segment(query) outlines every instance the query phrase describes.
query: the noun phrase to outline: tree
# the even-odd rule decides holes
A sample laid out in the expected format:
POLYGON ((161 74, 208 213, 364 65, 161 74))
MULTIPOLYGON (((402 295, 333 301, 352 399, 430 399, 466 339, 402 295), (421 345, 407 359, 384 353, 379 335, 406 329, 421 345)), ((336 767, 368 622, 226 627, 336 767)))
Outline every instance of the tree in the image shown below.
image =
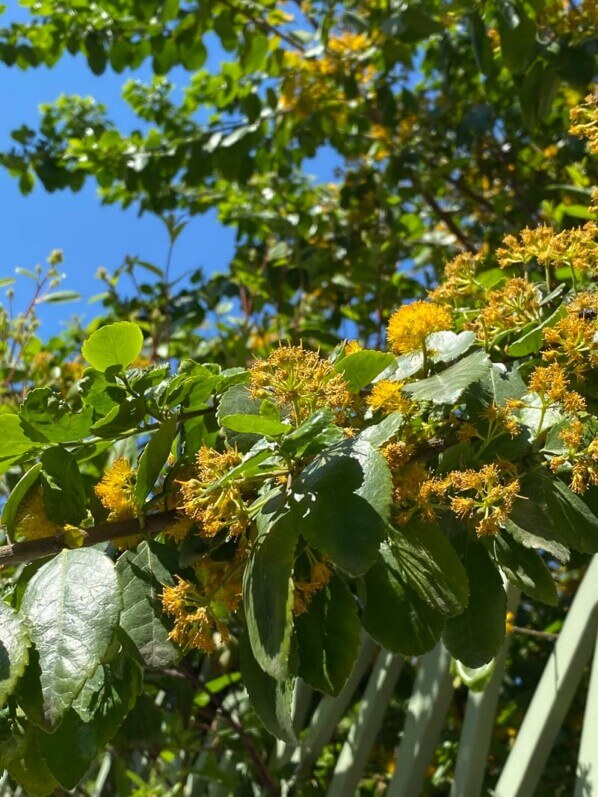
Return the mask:
POLYGON ((265 762, 268 734, 293 741, 292 696, 298 679, 325 694, 336 695, 352 672, 362 629, 386 649, 417 657, 442 640, 454 659, 473 669, 492 661, 504 638, 506 603, 501 574, 539 603, 558 603, 553 571, 573 554, 576 569, 598 550, 596 417, 597 249, 595 196, 590 196, 598 134, 595 100, 579 101, 594 68, 589 8, 510 5, 447 9, 441 4, 301 6, 293 18, 273 4, 117 3, 38 7, 33 22, 1 31, 3 62, 32 67, 83 51, 93 72, 135 66, 150 57, 157 76, 152 85, 127 84, 126 97, 153 129, 124 136, 90 100, 64 98, 44 110, 39 133, 22 127, 2 160, 28 192, 37 177, 48 190, 80 187, 87 176, 97 180, 105 201, 134 204, 165 219, 173 246, 187 216, 214 207, 238 232, 237 250, 226 278, 193 278, 191 287, 176 289, 167 270, 129 258, 107 281, 106 317, 45 345, 36 337, 35 307, 41 299, 59 300, 58 253, 35 275, 35 295, 24 317, 4 311, 0 464, 6 486, 0 648, 0 763, 28 793, 45 795, 96 776, 107 744, 119 752, 109 789, 127 795, 125 763, 137 743, 148 757, 146 788, 165 793, 195 771, 241 790, 245 778, 265 793, 278 794, 279 784, 265 762), (328 144, 344 161, 340 185, 314 185, 303 174, 304 160, 328 144), (205 340, 200 327, 224 293, 237 300, 241 318, 205 340), (119 298, 118 279, 141 265, 157 279, 129 303, 119 298), (176 106, 164 76, 178 63, 193 73, 183 102, 176 106), (233 59, 213 75, 202 68, 214 31, 233 59), (210 750, 227 735, 240 767, 233 775, 222 770, 210 750), (250 705, 229 707, 239 677, 250 705), (208 123, 196 121, 201 107, 217 110, 208 123))

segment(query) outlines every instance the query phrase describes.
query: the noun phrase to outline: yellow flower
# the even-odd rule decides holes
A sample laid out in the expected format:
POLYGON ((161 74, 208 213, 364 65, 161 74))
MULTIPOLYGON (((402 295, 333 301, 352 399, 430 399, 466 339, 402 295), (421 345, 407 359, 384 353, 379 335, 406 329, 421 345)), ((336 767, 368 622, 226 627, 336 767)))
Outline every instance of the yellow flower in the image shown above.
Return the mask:
POLYGON ((360 343, 356 340, 352 340, 345 343, 344 352, 347 356, 348 355, 361 351, 362 351, 362 347, 360 343))
MULTIPOLYGON (((128 458, 122 457, 115 460, 105 473, 100 483, 95 486, 94 490, 100 501, 105 508, 110 510, 108 517, 109 522, 116 522, 135 518, 137 514, 137 506, 135 496, 135 489, 136 471, 130 464, 128 458)), ((129 548, 134 547, 144 538, 140 534, 126 537, 115 537, 113 541, 119 548, 129 548)))
POLYGON ((174 618, 174 626, 168 637, 185 650, 196 649, 209 653, 226 644, 231 637, 227 625, 218 619, 193 584, 177 576, 178 581, 177 585, 164 587, 161 597, 162 605, 165 612, 174 618))
POLYGON ((181 483, 180 488, 183 503, 180 508, 188 518, 197 522, 202 536, 211 538, 226 528, 230 537, 237 537, 246 529, 249 522, 242 492, 242 484, 232 479, 222 486, 213 489, 212 485, 225 475, 242 460, 236 449, 229 449, 222 453, 204 446, 196 454, 197 476, 181 483))
POLYGON ((387 335, 391 349, 396 354, 407 354, 425 350, 426 340, 431 333, 453 329, 453 322, 450 312, 445 308, 432 302, 417 301, 411 304, 402 306, 394 312, 389 321, 387 335))
POLYGON ((400 412, 406 415, 413 411, 414 403, 403 394, 402 389, 404 383, 387 380, 381 380, 374 385, 366 400, 368 406, 375 411, 381 411, 387 414, 394 412, 400 412))
POLYGON ((577 295, 576 299, 567 307, 567 315, 556 323, 553 327, 545 329, 543 335, 545 344, 551 348, 542 353, 544 361, 557 362, 570 371, 579 379, 583 378, 587 370, 598 365, 598 293, 584 292, 577 295))
POLYGON ((540 319, 540 295, 537 289, 533 284, 522 278, 513 278, 507 282, 503 288, 488 292, 486 299, 486 304, 475 320, 467 325, 476 331, 478 338, 488 345, 492 342, 493 338, 501 332, 509 330, 519 330, 530 322, 540 319))
POLYGON ((278 406, 289 411, 295 424, 299 424, 317 410, 326 406, 340 415, 349 402, 350 397, 345 380, 329 361, 323 359, 315 352, 309 351, 300 346, 291 347, 281 346, 270 355, 266 360, 254 362, 250 368, 251 386, 251 394, 254 398, 271 400, 278 406))
POLYGON ((505 632, 507 635, 512 633, 514 629, 515 615, 511 610, 506 613, 505 626, 505 632))
MULTIPOLYGON (((588 143, 588 149, 591 154, 598 155, 598 100, 594 95, 590 94, 585 98, 585 102, 580 104, 571 110, 571 117, 573 124, 570 128, 569 132, 573 135, 586 139, 588 143)), ((596 10, 598 7, 595 2, 591 4, 594 11, 594 25, 598 24, 598 15, 596 10)), ((583 3, 584 6, 590 7, 590 3, 583 3)))
POLYGON ((429 501, 433 498, 448 500, 451 510, 462 520, 472 520, 475 524, 475 531, 478 536, 496 535, 508 517, 520 487, 519 479, 509 478, 498 464, 494 463, 484 466, 479 470, 468 469, 463 471, 453 471, 445 476, 432 479, 422 485, 419 493, 429 501))
POLYGON ((559 403, 567 412, 576 413, 585 410, 586 403, 584 398, 579 393, 569 390, 569 381, 560 365, 554 363, 548 366, 539 366, 535 368, 530 377, 529 384, 530 391, 538 394, 544 408, 559 403))
POLYGON ((445 265, 443 280, 440 285, 429 293, 429 300, 434 301, 454 301, 461 297, 476 297, 483 293, 483 288, 476 280, 476 275, 479 269, 482 258, 482 254, 462 253, 445 265))
POLYGON ((591 486, 598 486, 598 435, 584 448, 583 444, 585 430, 581 422, 576 419, 558 434, 568 450, 566 454, 553 457, 550 463, 551 470, 557 471, 568 462, 571 463, 571 491, 582 494, 591 486))
POLYGON ((19 505, 15 523, 15 531, 26 540, 36 540, 54 536, 62 531, 62 526, 48 518, 44 503, 42 486, 38 485, 31 489, 19 505))
POLYGON ((111 522, 134 518, 137 512, 135 497, 135 484, 136 472, 126 457, 117 458, 104 474, 100 482, 95 487, 95 492, 103 506, 111 511, 108 518, 111 522))

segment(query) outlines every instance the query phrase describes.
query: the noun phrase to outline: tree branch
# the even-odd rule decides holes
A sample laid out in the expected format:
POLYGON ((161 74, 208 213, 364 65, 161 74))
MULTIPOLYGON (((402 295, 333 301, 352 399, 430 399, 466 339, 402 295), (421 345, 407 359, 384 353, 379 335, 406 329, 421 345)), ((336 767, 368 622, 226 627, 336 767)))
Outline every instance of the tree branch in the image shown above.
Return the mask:
MULTIPOLYGON (((81 547, 88 547, 117 538, 141 535, 152 536, 161 532, 164 528, 175 520, 177 515, 176 510, 168 510, 146 516, 143 529, 138 518, 114 522, 108 522, 102 523, 91 529, 81 529, 77 530, 83 535, 83 541, 81 547)), ((31 540, 0 546, 0 568, 24 562, 29 562, 56 554, 64 549, 72 547, 68 545, 64 532, 54 536, 35 540, 31 540)))

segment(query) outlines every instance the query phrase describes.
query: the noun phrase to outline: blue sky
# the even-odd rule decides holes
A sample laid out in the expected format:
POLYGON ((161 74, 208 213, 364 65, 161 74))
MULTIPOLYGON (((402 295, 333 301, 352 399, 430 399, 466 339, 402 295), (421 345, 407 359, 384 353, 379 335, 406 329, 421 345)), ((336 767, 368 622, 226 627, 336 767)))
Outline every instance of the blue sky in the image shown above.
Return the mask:
MULTIPOLYGON (((116 206, 103 206, 97 196, 95 184, 90 180, 79 193, 59 192, 48 194, 39 183, 27 197, 21 195, 16 181, 4 170, 0 168, 0 195, 2 242, 0 257, 0 277, 12 276, 16 267, 32 269, 37 263, 43 263, 53 249, 59 248, 64 251, 63 271, 68 275, 60 288, 78 291, 85 299, 77 304, 40 305, 41 337, 57 333, 75 312, 88 322, 100 309, 99 305, 89 305, 87 300, 102 288, 94 276, 99 266, 112 270, 122 263, 126 255, 136 256, 163 266, 167 250, 167 236, 161 220, 149 215, 139 217, 135 208, 123 210, 116 206)), ((52 70, 44 67, 25 71, 0 65, 0 148, 11 146, 10 131, 24 124, 37 128, 40 103, 51 102, 62 93, 88 95, 107 105, 111 118, 125 131, 139 126, 139 122, 121 97, 121 85, 132 76, 147 81, 150 77, 149 67, 132 74, 128 72, 118 75, 109 69, 99 78, 90 72, 83 57, 64 57, 52 70)), ((225 270, 233 251, 234 231, 219 225, 215 212, 193 218, 177 241, 172 262, 172 273, 174 277, 198 266, 208 273, 225 270)), ((332 179, 335 158, 329 153, 322 153, 306 170, 324 180, 332 179)), ((186 84, 186 72, 178 69, 168 77, 178 85, 186 84)), ((27 281, 20 278, 17 292, 22 304, 29 291, 27 281)), ((217 69, 220 53, 213 52, 207 65, 217 69)))

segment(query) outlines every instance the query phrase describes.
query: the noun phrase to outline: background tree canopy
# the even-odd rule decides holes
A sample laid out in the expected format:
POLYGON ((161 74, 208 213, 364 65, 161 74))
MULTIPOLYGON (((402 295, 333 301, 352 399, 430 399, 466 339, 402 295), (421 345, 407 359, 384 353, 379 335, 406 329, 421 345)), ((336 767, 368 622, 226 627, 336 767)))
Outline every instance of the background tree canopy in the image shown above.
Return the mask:
MULTIPOLYGON (((162 218, 171 242, 166 264, 132 258, 103 274, 103 316, 44 342, 38 334, 40 304, 74 299, 60 288, 61 252, 52 252, 46 267, 20 273, 33 292, 24 313, 13 312, 13 278, 0 317, 0 468, 3 488, 0 626, 0 763, 10 786, 39 796, 79 788, 86 794, 142 795, 213 794, 324 794, 351 719, 352 706, 309 771, 294 768, 279 746, 297 743, 292 702, 300 683, 308 712, 354 677, 364 637, 408 658, 428 652, 442 639, 462 684, 482 682, 505 637, 506 596, 501 576, 526 595, 506 629, 530 625, 542 634, 514 638, 487 780, 495 780, 571 596, 598 542, 597 353, 596 104, 590 95, 598 37, 595 3, 546 2, 253 2, 27 0, 28 17, 0 28, 0 61, 16 69, 52 68, 62 58, 83 57, 94 74, 128 72, 122 94, 139 120, 134 130, 121 130, 92 97, 63 96, 42 108, 38 129, 21 126, 0 159, 23 193, 79 189, 93 180, 103 201, 162 218), (237 236, 228 272, 172 277, 171 252, 190 217, 212 210, 237 236), (310 160, 324 152, 338 163, 334 184, 310 179, 310 160), (148 63, 154 76, 147 84, 133 78, 148 63)), ((362 794, 377 794, 391 778, 394 749, 414 675, 412 666, 401 677, 360 786, 362 794)), ((575 707, 538 793, 554 795, 556 783, 571 791, 579 719, 575 707)), ((448 794, 463 716, 457 699, 425 793, 448 794)))

